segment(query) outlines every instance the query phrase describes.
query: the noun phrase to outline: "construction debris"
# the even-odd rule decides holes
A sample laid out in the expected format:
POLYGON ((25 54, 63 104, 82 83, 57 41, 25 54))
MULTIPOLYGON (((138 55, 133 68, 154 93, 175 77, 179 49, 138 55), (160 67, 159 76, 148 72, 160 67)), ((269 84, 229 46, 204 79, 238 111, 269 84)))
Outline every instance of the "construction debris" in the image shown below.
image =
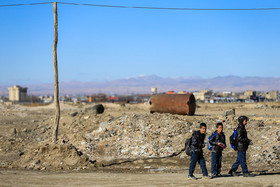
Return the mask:
MULTIPOLYGON (((1 105, 0 157, 0 168, 23 168, 43 170, 56 170, 89 169, 97 167, 126 167, 147 169, 151 168, 156 170, 165 167, 164 171, 169 170, 186 168, 190 158, 183 152, 185 139, 190 137, 193 132, 199 128, 199 124, 203 122, 207 124, 207 137, 215 130, 218 122, 223 122, 228 145, 230 135, 237 126, 237 117, 231 117, 223 115, 225 111, 235 108, 235 116, 246 115, 250 118, 247 127, 248 136, 255 143, 248 149, 248 165, 250 170, 275 170, 280 169, 279 157, 280 149, 279 144, 280 116, 278 107, 271 107, 264 109, 255 109, 255 105, 251 104, 246 105, 232 104, 200 104, 197 110, 197 115, 190 116, 165 113, 149 113, 149 104, 127 104, 123 106, 116 104, 104 104, 107 110, 97 116, 93 105, 77 105, 61 104, 61 123, 57 145, 51 144, 50 138, 52 134, 53 115, 54 110, 53 106, 38 107, 10 106, 1 105)), ((223 169, 228 169, 236 159, 236 152, 229 147, 223 153, 223 169)), ((204 150, 207 166, 210 166, 211 158, 211 152, 206 149, 204 150)))

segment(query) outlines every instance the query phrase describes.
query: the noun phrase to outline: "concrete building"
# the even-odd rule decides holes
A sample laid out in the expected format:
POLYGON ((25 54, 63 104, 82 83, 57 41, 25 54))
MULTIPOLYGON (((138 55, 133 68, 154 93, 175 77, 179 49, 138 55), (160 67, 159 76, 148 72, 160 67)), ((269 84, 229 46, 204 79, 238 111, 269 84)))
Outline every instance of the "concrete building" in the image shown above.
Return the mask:
POLYGON ((157 94, 157 88, 156 87, 152 87, 151 89, 151 93, 154 95, 155 94, 157 94))
POLYGON ((266 99, 269 100, 275 101, 279 101, 279 91, 271 91, 266 94, 266 99))
POLYGON ((210 99, 213 93, 212 90, 202 90, 198 92, 194 92, 193 95, 195 96, 196 100, 200 101, 209 102, 210 102, 210 99))
POLYGON ((29 88, 25 87, 26 88, 16 85, 12 87, 7 88, 9 89, 9 100, 15 102, 23 102, 27 101, 27 89, 29 88))
POLYGON ((250 97, 251 96, 255 97, 256 95, 256 91, 248 90, 244 92, 244 95, 250 97))
POLYGON ((242 94, 241 93, 238 97, 238 99, 250 101, 251 100, 256 100, 257 97, 256 92, 257 91, 248 90, 246 91, 242 94))

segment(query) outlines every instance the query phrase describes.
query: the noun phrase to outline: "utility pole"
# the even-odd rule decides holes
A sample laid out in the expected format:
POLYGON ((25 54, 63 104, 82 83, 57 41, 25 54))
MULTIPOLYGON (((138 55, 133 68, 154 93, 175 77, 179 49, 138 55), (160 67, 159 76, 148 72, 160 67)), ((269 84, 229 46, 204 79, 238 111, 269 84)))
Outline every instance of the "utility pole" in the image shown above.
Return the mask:
POLYGON ((57 52, 58 34, 58 28, 57 9, 57 2, 53 2, 54 23, 54 33, 53 52, 53 57, 54 75, 55 90, 54 93, 54 100, 56 108, 55 118, 54 122, 54 126, 52 139, 53 143, 57 143, 58 131, 59 124, 60 118, 60 114, 59 95, 59 88, 58 77, 57 58, 57 52))

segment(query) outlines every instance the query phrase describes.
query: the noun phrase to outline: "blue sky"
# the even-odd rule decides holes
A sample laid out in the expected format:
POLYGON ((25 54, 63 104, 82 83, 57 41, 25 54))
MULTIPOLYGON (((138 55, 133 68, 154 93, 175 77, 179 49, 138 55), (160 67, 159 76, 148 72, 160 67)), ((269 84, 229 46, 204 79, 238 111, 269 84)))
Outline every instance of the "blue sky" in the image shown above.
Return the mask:
MULTIPOLYGON (((279 77, 280 62, 280 10, 260 11, 186 11, 131 9, 109 8, 66 5, 58 4, 58 28, 59 32, 58 53, 59 81, 102 81, 146 75, 157 75, 163 77, 197 77, 208 78, 231 75, 242 76, 279 77)), ((1 66, 0 85, 14 84, 47 83, 53 82, 53 65, 52 56, 53 34, 53 15, 52 4, 45 5, 8 7, 0 7, 0 20, 1 24, 0 35, 0 62, 1 66)), ((132 0, 119 0, 109 1, 101 0, 92 1, 63 0, 68 2, 136 6, 159 7, 204 8, 280 8, 280 1, 270 0, 198 0, 194 1, 180 0, 132 0)), ((42 2, 46 1, 1 0, 0 5, 9 4, 42 2)))

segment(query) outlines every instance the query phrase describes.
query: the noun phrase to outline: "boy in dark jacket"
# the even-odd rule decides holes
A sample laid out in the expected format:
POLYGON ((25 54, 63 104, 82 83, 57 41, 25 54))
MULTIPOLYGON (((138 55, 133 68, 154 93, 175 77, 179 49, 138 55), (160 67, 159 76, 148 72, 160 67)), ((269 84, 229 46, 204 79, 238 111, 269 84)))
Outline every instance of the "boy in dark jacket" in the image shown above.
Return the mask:
POLYGON ((226 148, 226 141, 225 136, 223 132, 223 124, 221 123, 217 123, 216 127, 217 129, 211 136, 209 142, 212 147, 212 154, 211 171, 212 177, 217 176, 221 176, 222 154, 223 149, 226 148))
POLYGON ((247 132, 245 128, 246 124, 247 126, 248 117, 244 116, 240 116, 238 119, 239 124, 236 130, 236 138, 237 154, 237 158, 236 162, 232 165, 232 167, 229 172, 230 175, 236 176, 236 172, 238 168, 239 165, 241 165, 242 170, 244 178, 245 177, 251 177, 254 175, 249 174, 246 162, 246 152, 248 148, 248 146, 252 144, 252 142, 247 136, 247 132))
POLYGON ((206 125, 205 123, 201 123, 200 126, 200 130, 196 131, 192 134, 191 143, 191 162, 189 168, 189 174, 188 179, 198 179, 193 175, 194 169, 195 171, 196 162, 198 162, 199 163, 202 170, 203 175, 202 179, 203 178, 207 179, 212 178, 208 176, 208 174, 202 148, 206 147, 205 146, 204 142, 206 131, 206 125))

